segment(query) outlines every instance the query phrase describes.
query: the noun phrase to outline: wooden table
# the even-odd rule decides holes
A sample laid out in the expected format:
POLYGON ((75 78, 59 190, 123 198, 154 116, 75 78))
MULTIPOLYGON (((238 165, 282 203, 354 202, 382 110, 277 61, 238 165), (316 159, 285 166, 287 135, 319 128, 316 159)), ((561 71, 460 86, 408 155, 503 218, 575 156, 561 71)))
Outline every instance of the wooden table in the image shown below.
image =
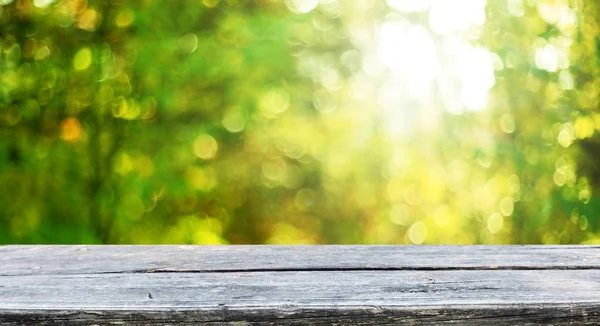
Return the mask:
POLYGON ((100 325, 114 323, 129 325, 220 324, 243 325, 266 324, 278 325, 351 324, 371 325, 429 323, 453 323, 463 325, 568 324, 600 325, 600 247, 588 246, 0 246, 0 325, 42 324, 51 325, 100 325))

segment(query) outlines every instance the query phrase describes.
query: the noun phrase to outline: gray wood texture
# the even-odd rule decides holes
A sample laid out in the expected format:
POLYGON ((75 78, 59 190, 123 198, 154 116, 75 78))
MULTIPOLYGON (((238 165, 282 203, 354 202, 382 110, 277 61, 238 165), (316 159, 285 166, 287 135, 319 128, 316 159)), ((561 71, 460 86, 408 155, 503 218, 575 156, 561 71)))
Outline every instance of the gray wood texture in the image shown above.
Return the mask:
POLYGON ((358 324, 363 325, 385 325, 422 323, 474 325, 557 324, 600 324, 600 247, 592 246, 2 246, 0 250, 0 325, 42 324, 47 325, 153 324, 268 325, 358 324))

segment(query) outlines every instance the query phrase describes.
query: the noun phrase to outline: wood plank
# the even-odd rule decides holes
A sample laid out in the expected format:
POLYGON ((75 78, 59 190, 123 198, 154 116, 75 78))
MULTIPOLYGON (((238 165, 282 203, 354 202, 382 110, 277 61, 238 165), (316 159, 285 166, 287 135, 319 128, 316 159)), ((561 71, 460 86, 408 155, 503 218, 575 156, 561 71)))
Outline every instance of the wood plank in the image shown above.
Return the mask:
POLYGON ((279 324, 307 324, 337 322, 359 322, 370 325, 414 321, 471 323, 476 324, 496 323, 501 325, 527 321, 533 323, 600 322, 600 270, 548 270, 534 271, 489 270, 469 271, 457 270, 453 271, 360 271, 278 272, 188 273, 113 273, 107 274, 6 276, 0 278, 0 325, 49 321, 101 323, 115 322, 134 323, 174 323, 243 322, 242 324, 267 321, 279 324))
POLYGON ((600 268, 600 246, 1 246, 0 251, 0 275, 70 274, 139 271, 212 271, 291 270, 388 269, 392 270, 429 269, 487 269, 491 268, 506 269, 581 269, 600 268))
POLYGON ((436 324, 449 323, 472 325, 557 324, 600 324, 600 247, 594 246, 5 246, 0 248, 0 325, 45 324, 83 325, 117 323, 146 325, 189 324, 275 324, 279 325, 348 324, 381 325, 423 322, 436 324))
POLYGON ((25 312, 17 312, 0 318, 0 325, 157 325, 229 325, 233 326, 258 325, 413 325, 417 324, 434 325, 492 325, 496 326, 533 325, 598 325, 598 310, 596 306, 555 304, 548 306, 500 306, 480 307, 476 309, 452 307, 426 307, 415 309, 384 307, 371 307, 367 309, 339 308, 324 307, 320 309, 293 310, 285 311, 273 309, 249 310, 228 309, 203 311, 191 310, 151 311, 71 311, 51 310, 45 311, 41 314, 32 315, 25 312))

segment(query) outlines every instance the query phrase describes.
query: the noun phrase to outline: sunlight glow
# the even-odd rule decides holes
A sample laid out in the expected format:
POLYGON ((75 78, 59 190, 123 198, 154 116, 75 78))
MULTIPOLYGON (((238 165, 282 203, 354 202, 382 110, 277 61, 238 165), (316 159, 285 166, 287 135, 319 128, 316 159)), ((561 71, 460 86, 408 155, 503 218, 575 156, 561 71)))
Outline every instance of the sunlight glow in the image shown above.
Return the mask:
POLYGON ((439 69, 439 63, 434 42, 426 29, 420 26, 402 22, 388 21, 381 26, 381 31, 378 51, 380 59, 385 66, 389 68, 397 75, 401 75, 406 78, 415 95, 426 95, 428 89, 432 80, 437 76, 439 69))
POLYGON ((432 30, 436 33, 442 35, 465 31, 474 26, 481 25, 485 22, 485 0, 456 0, 452 1, 444 0, 434 0, 429 13, 429 23, 432 30))
POLYGON ((473 47, 469 45, 464 45, 460 51, 459 60, 460 72, 463 84, 462 83, 461 97, 463 102, 468 109, 473 110, 480 110, 486 106, 487 102, 487 92, 495 84, 494 67, 492 60, 492 55, 485 49, 473 47))
POLYGON ((390 7, 401 12, 423 12, 429 9, 431 1, 429 0, 386 0, 386 2, 390 7))
POLYGON ((460 0, 461 6, 452 1, 434 0, 429 1, 407 0, 386 0, 389 6, 401 12, 420 12, 429 9, 429 28, 409 22, 391 14, 380 27, 377 49, 379 61, 390 71, 389 79, 385 87, 386 91, 381 90, 378 101, 385 111, 387 116, 386 123, 389 132, 396 135, 404 133, 418 114, 410 114, 406 108, 411 99, 416 100, 426 107, 430 107, 435 84, 438 89, 444 105, 449 112, 460 114, 466 111, 477 111, 483 109, 488 104, 488 92, 495 84, 494 70, 503 70, 502 60, 496 55, 482 48, 471 45, 461 33, 485 23, 485 0, 460 0), (434 34, 440 35, 434 41, 434 34))

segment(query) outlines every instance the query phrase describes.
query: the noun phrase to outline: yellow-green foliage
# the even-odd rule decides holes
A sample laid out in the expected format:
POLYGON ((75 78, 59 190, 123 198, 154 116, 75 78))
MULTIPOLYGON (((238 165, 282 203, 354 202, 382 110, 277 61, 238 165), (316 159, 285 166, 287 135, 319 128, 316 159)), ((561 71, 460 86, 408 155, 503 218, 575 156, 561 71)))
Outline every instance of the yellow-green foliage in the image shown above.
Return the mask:
POLYGON ((543 0, 471 1, 421 0, 206 0, 200 1, 0 0, 0 243, 462 243, 599 243, 600 181, 600 115, 598 111, 600 88, 598 53, 600 8, 596 1, 543 0))

